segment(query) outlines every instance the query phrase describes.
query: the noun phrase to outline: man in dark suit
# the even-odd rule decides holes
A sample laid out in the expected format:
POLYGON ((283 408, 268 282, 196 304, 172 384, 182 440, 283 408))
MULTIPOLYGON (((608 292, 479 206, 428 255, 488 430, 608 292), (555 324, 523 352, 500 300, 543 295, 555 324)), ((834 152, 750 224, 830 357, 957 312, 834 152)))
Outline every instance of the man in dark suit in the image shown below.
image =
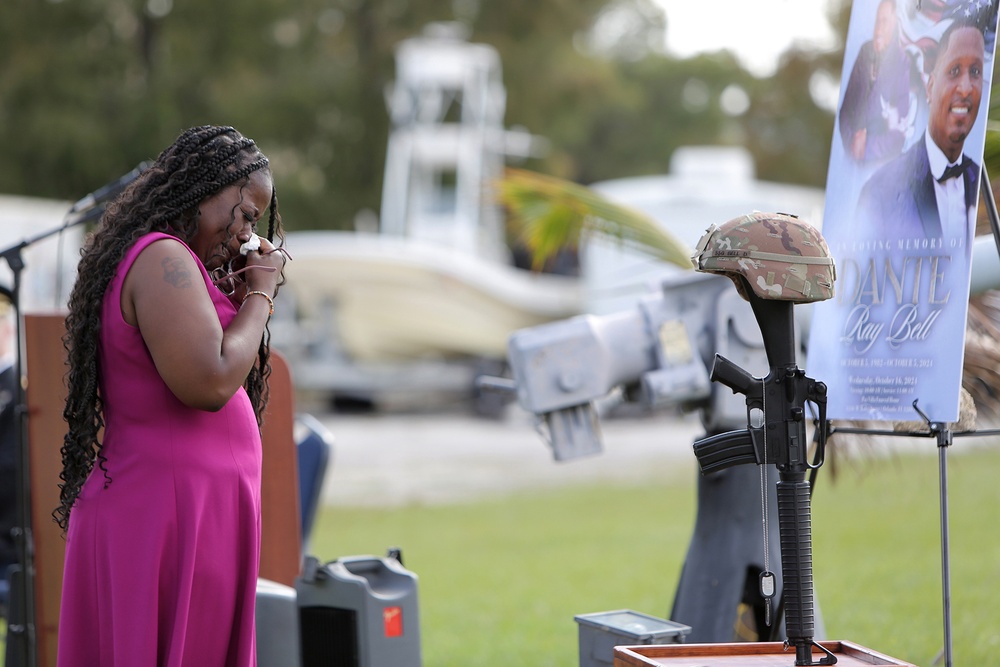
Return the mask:
POLYGON ((980 166, 963 154, 964 143, 976 120, 982 96, 985 50, 984 33, 978 25, 955 20, 941 37, 926 86, 929 109, 928 125, 924 136, 902 155, 876 171, 862 189, 858 206, 859 220, 862 224, 891 234, 892 238, 919 238, 966 237, 972 232, 980 166))

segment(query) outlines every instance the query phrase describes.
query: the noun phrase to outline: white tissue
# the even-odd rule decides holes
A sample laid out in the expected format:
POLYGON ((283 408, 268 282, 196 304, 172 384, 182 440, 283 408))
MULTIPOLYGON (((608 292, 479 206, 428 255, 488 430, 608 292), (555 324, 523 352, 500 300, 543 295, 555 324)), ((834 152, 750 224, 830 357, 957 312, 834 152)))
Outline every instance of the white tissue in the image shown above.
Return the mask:
POLYGON ((258 250, 260 247, 260 237, 253 233, 248 241, 241 245, 240 250, 241 255, 245 256, 251 252, 258 250))

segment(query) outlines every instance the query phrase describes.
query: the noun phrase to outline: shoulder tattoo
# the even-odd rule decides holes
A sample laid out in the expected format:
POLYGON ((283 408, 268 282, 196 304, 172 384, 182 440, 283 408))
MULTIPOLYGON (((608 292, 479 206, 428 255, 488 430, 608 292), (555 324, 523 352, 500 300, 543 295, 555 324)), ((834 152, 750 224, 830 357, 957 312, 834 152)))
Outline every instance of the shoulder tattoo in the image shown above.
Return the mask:
POLYGON ((162 264, 164 271, 164 281, 169 284, 177 288, 187 288, 192 286, 192 281, 191 272, 184 262, 177 258, 168 258, 163 259, 162 264))

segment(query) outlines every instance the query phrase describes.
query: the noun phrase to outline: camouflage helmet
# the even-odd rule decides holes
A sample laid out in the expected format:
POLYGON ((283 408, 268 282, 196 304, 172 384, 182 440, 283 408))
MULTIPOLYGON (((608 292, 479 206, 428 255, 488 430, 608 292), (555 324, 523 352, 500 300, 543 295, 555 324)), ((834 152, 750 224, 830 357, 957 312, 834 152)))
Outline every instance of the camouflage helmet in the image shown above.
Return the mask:
POLYGON ((755 212, 732 219, 719 226, 712 225, 702 237, 692 258, 697 270, 730 276, 743 299, 748 299, 747 284, 761 299, 790 301, 796 303, 805 303, 825 300, 834 296, 835 266, 826 242, 814 227, 791 214, 755 212))

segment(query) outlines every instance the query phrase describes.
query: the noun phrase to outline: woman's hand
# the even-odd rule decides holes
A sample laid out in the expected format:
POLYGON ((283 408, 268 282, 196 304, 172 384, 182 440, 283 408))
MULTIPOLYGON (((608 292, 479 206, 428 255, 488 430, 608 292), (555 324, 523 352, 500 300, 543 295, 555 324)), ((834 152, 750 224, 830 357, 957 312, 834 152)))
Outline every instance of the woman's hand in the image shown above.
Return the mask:
POLYGON ((264 237, 259 237, 259 249, 249 251, 245 256, 247 269, 243 274, 245 281, 242 293, 237 293, 238 298, 242 299, 246 293, 253 291, 261 291, 273 297, 281 277, 281 272, 287 260, 285 252, 277 248, 264 237))

